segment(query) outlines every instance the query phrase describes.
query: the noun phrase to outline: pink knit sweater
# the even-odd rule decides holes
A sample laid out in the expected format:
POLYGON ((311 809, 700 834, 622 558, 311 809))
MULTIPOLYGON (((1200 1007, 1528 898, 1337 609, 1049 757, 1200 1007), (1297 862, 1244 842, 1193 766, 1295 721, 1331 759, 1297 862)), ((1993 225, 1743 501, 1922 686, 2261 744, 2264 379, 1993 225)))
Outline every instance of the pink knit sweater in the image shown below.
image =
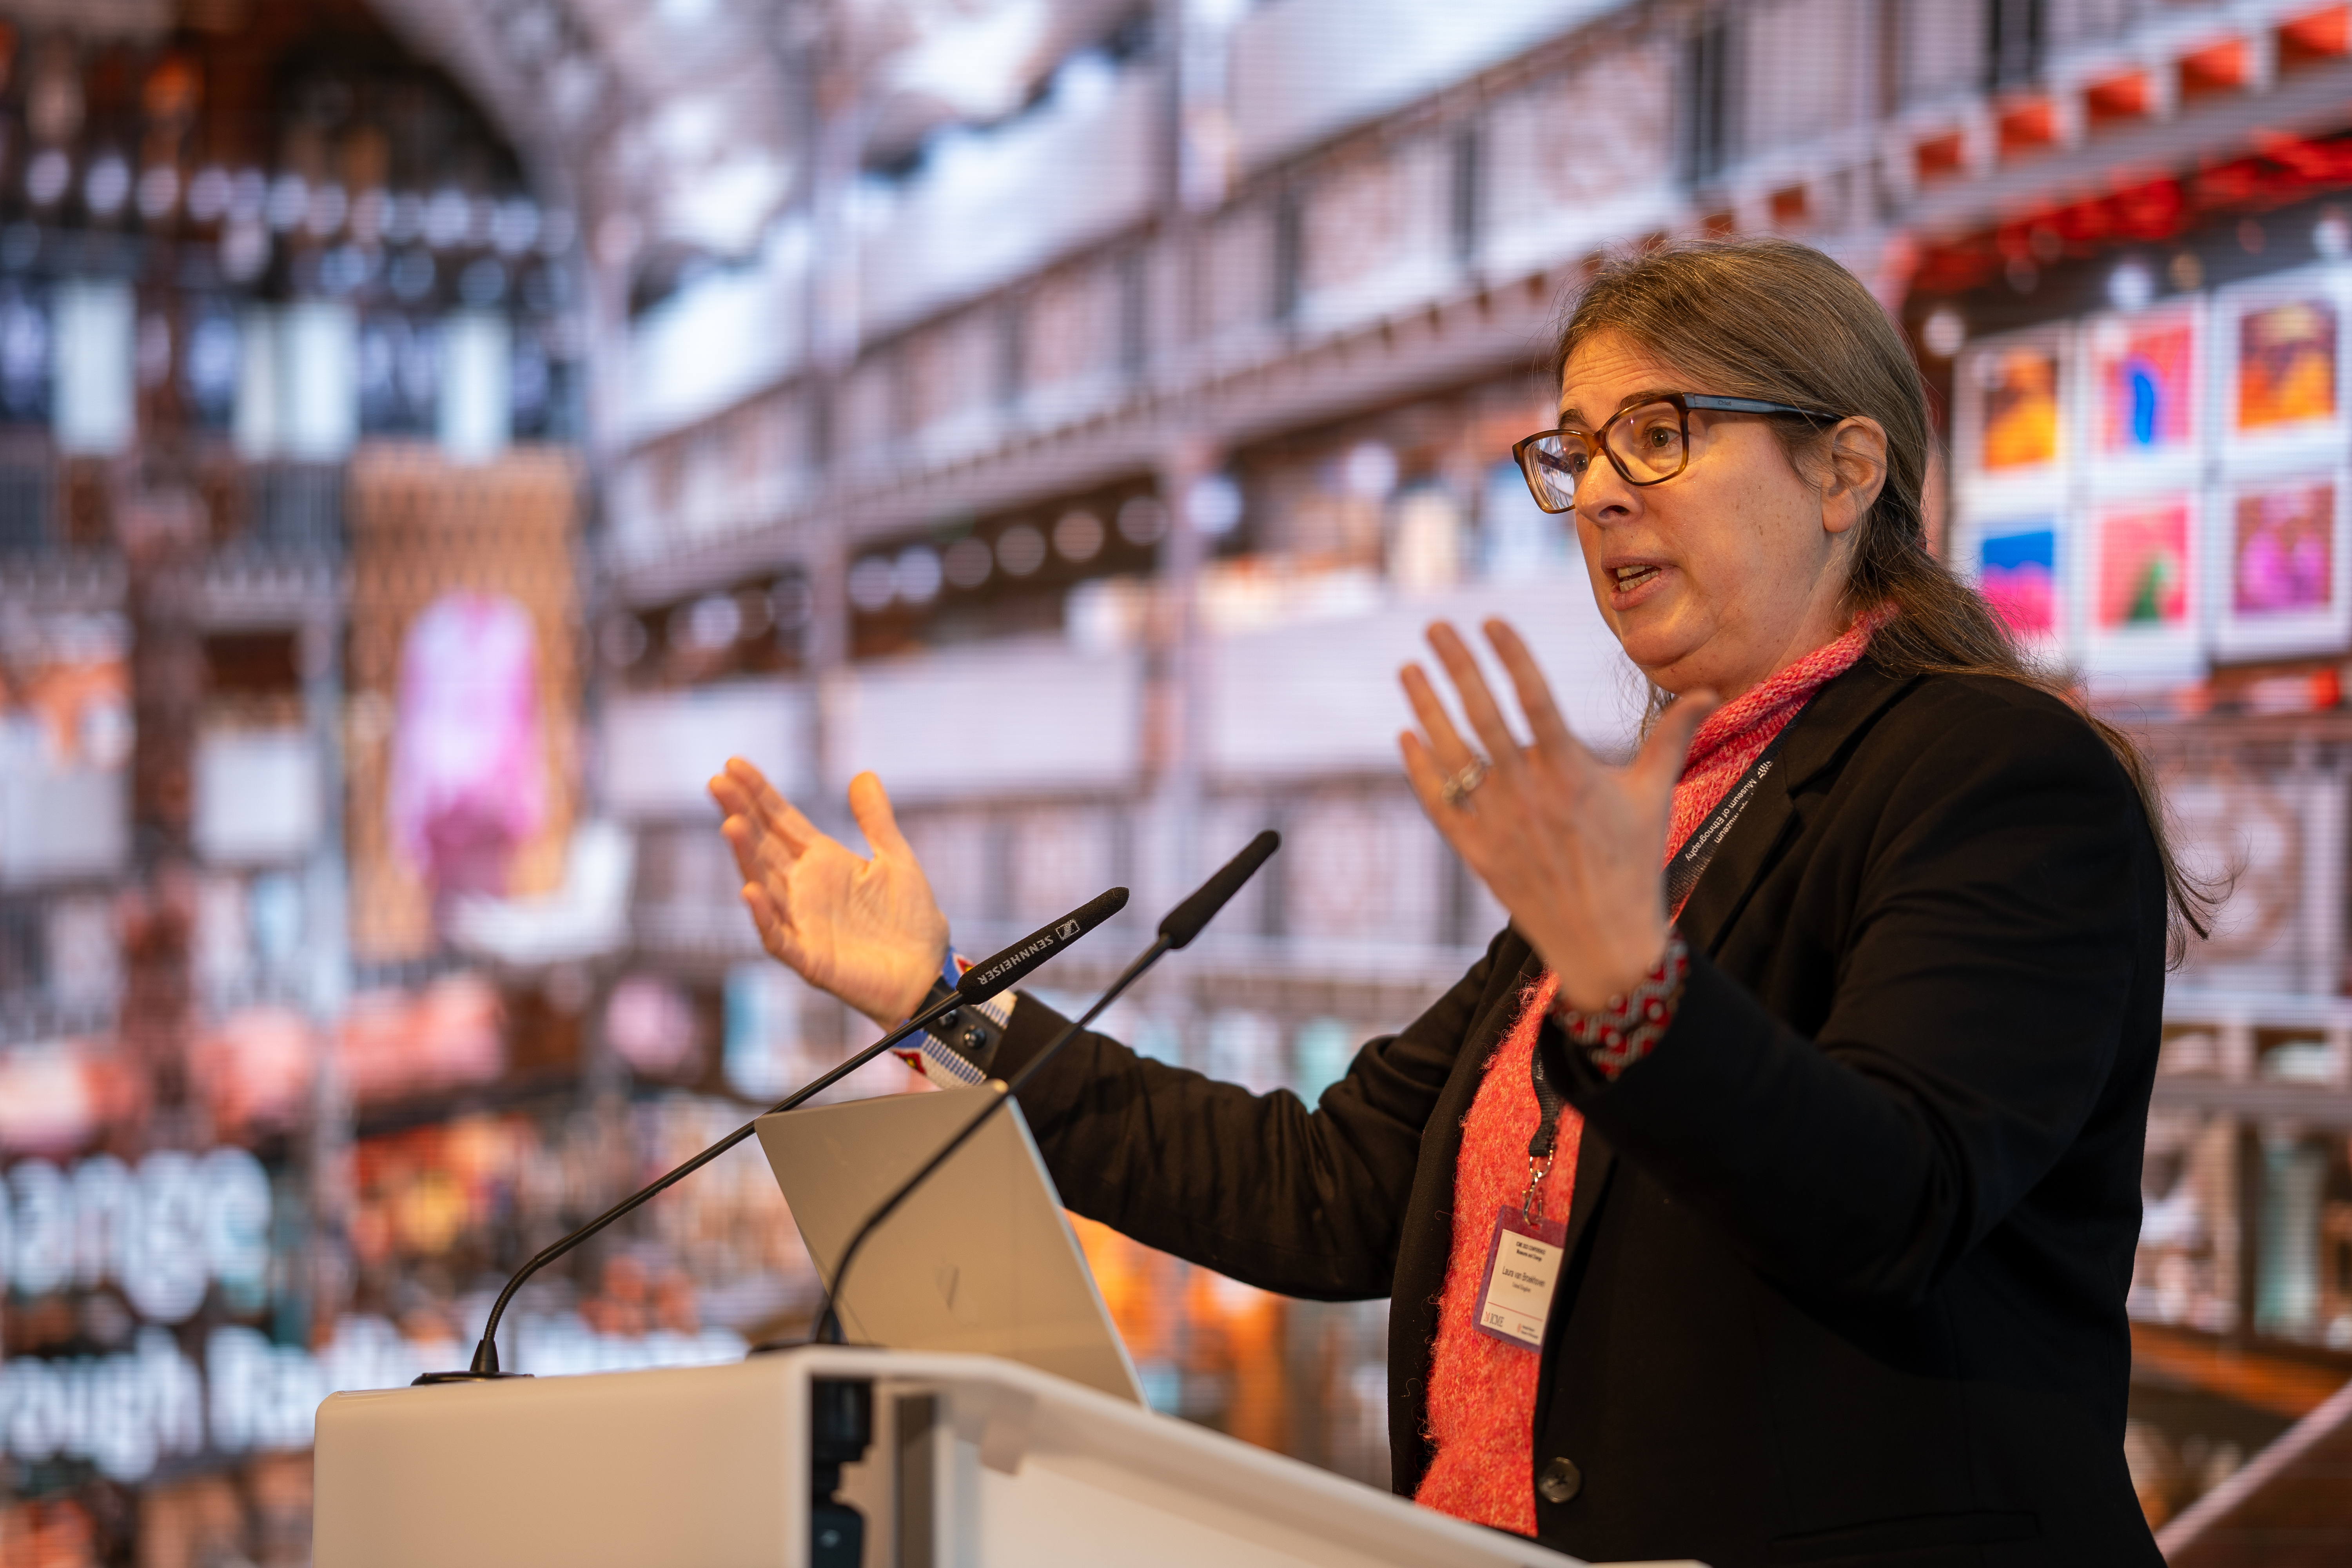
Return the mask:
MULTIPOLYGON (((1485 1066, 1482 1082, 1465 1122, 1455 1173, 1453 1240, 1430 1366, 1426 1432, 1435 1453, 1415 1497, 1424 1507, 1530 1537, 1536 1529, 1532 1484, 1532 1431, 1540 1356, 1475 1331, 1475 1303, 1496 1210, 1522 1196, 1528 1172, 1527 1148, 1539 1116, 1528 1069, 1539 1023, 1558 987, 1549 973, 1526 989, 1518 1018, 1485 1066)), ((1709 717, 1696 733, 1674 796, 1666 855, 1668 861, 1751 763, 1821 687, 1858 661, 1880 619, 1873 617, 1789 666, 1709 717)), ((1558 1150, 1541 1190, 1542 1214, 1564 1221, 1572 1195, 1582 1118, 1570 1106, 1559 1112, 1558 1150)))

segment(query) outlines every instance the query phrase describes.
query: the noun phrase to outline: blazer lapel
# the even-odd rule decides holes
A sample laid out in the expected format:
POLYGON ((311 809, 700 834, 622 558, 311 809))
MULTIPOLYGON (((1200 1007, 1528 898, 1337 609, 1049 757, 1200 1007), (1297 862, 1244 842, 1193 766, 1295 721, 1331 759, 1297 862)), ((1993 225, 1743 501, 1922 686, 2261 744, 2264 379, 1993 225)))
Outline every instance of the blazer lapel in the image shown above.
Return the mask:
POLYGON ((1914 683, 1890 675, 1866 658, 1830 682, 1796 719, 1774 770, 1781 775, 1778 788, 1768 780, 1737 820, 1693 889, 1677 922, 1687 942, 1712 955, 1739 914, 1764 872, 1775 860, 1794 821, 1796 795, 1838 760, 1878 713, 1914 683))
POLYGON ((1586 1237, 1615 1173, 1615 1151, 1588 1121, 1581 1129, 1574 1182, 1564 1235, 1560 1278, 1556 1287, 1542 1346, 1534 1431, 1547 1431, 1552 1395, 1556 1385, 1554 1359, 1563 1326, 1580 1289, 1586 1237))

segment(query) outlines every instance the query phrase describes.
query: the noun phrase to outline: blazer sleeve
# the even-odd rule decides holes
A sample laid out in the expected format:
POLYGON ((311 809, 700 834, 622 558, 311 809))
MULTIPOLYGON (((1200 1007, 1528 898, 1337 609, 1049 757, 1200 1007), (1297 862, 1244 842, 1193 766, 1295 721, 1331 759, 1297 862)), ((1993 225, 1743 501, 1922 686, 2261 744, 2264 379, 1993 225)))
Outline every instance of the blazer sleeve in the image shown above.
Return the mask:
MULTIPOLYGON (((1104 1035, 1080 1030, 1021 1094, 1021 1104, 1066 1205, 1136 1239, 1262 1289, 1315 1300, 1362 1300, 1388 1295, 1423 1134, 1492 981, 1507 931, 1444 995, 1400 1033, 1371 1039, 1311 1112, 1288 1089, 1261 1094, 1145 1058, 1104 1035)), ((992 1068, 1009 1079, 1051 1040, 1067 1020, 1026 994, 1021 995, 992 1068)))
POLYGON ((1783 937, 1832 943, 1835 982, 1825 1021, 1811 1040, 1769 1015, 1752 994, 1696 952, 1673 1023, 1648 1056, 1610 1082, 1548 1027, 1546 1060, 1566 1078, 1570 1098, 1623 1156, 1717 1225, 1757 1269, 1799 1291, 1827 1298, 1915 1306, 2053 1169, 2099 1103, 2116 1064, 2135 983, 2163 962, 2163 898, 2146 816, 2123 770, 2080 718, 2054 705, 1982 710, 1909 751, 1878 811, 1844 831, 1866 835, 1847 930, 1783 937))

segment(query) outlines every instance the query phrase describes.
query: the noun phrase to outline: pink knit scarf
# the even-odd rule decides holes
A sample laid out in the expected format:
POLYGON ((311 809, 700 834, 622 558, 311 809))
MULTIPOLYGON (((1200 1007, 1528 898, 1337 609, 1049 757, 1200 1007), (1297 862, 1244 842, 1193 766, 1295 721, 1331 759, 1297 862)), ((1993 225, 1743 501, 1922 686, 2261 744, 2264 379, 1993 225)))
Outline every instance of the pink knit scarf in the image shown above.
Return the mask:
MULTIPOLYGON (((1484 1067, 1482 1082, 1464 1123, 1455 1176, 1453 1239, 1430 1365, 1425 1433, 1434 1449, 1432 1463, 1415 1495, 1423 1507, 1530 1537, 1536 1531, 1532 1482, 1533 1424, 1540 1356, 1475 1331, 1475 1301, 1497 1209, 1522 1197, 1528 1174, 1527 1150, 1540 1113, 1531 1087, 1529 1065, 1540 1021, 1557 989, 1557 978, 1549 973, 1525 989, 1518 1018, 1484 1067)), ((1672 800, 1667 861, 1770 742, 1822 687, 1858 661, 1885 615, 1865 616, 1842 637, 1797 660, 1711 715, 1696 731, 1672 800)), ((1564 1221, 1572 1198, 1582 1119, 1572 1107, 1559 1113, 1557 1153, 1539 1191, 1543 1215, 1564 1221)))

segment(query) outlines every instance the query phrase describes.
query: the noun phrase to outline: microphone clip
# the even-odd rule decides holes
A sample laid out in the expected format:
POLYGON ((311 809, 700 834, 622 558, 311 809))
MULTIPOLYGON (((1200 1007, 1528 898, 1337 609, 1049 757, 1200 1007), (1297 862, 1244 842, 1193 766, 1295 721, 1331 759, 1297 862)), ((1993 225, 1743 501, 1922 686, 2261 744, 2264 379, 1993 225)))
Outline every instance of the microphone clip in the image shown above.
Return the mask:
MULTIPOLYGON (((943 1088, 969 1087, 984 1082, 1009 1023, 1014 997, 1008 994, 980 1002, 964 1002, 952 1006, 928 1024, 920 1042, 897 1047, 894 1052, 908 1066, 921 1071, 934 1085, 943 1088)), ((941 980, 935 980, 917 1016, 955 1002, 958 994, 941 980)))

